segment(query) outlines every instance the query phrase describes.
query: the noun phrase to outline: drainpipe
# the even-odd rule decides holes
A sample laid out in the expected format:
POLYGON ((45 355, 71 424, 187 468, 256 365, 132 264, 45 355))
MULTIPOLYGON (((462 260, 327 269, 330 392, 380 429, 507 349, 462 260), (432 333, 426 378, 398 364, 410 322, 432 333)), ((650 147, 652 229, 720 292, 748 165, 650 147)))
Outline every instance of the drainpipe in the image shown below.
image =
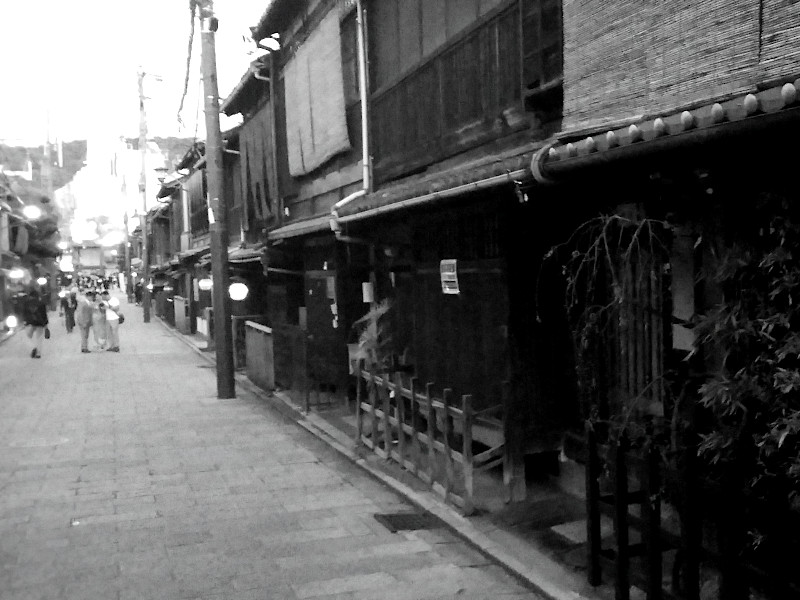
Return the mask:
POLYGON ((369 129, 367 95, 368 84, 367 79, 367 69, 364 10, 362 0, 356 0, 358 74, 361 110, 362 163, 362 189, 355 192, 335 203, 331 210, 331 229, 339 240, 341 229, 338 220, 338 210, 356 199, 365 196, 372 188, 369 143, 369 129))

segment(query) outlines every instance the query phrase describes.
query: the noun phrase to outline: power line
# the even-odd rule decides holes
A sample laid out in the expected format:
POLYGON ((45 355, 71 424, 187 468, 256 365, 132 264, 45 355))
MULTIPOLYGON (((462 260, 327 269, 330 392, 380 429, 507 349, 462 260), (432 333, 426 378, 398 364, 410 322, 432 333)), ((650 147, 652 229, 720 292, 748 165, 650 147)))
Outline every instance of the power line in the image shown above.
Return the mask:
POLYGON ((183 128, 184 124, 181 118, 181 114, 184 106, 184 102, 187 94, 190 75, 190 70, 194 36, 195 30, 195 19, 197 4, 197 0, 189 0, 191 21, 190 26, 190 32, 188 44, 184 84, 177 116, 178 122, 183 128))

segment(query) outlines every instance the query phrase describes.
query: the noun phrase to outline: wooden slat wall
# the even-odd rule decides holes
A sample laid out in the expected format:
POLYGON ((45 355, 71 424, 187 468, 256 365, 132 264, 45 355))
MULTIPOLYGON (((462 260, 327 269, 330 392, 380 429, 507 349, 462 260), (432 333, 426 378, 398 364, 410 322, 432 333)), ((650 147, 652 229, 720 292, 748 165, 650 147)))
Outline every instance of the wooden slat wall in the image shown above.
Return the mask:
MULTIPOLYGON (((521 94, 519 32, 519 10, 515 4, 492 18, 483 26, 468 34, 454 45, 390 88, 376 93, 371 105, 376 179, 380 181, 435 161, 503 133, 509 134, 513 128, 498 129, 497 118, 506 110, 520 103, 521 94)), ((379 19, 383 12, 373 16, 377 36, 388 35, 379 19)), ((377 52, 388 53, 382 42, 375 41, 377 52)), ((514 127, 528 126, 524 121, 514 127)))
POLYGON ((612 408, 612 413, 620 414, 625 407, 632 408, 634 415, 659 415, 663 414, 664 337, 663 286, 660 263, 648 257, 629 263, 624 272, 623 288, 627 292, 620 307, 615 334, 612 345, 616 365, 617 389, 611 400, 619 405, 612 408))

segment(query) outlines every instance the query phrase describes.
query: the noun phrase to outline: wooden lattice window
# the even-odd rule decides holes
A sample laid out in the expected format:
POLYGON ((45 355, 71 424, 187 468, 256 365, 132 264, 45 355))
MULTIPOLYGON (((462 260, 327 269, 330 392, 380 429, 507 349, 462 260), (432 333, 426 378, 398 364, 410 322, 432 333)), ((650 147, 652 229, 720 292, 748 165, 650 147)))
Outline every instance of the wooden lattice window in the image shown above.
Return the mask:
POLYGON ((529 94, 561 84, 563 70, 563 25, 561 0, 521 0, 521 11, 523 42, 523 88, 529 94))

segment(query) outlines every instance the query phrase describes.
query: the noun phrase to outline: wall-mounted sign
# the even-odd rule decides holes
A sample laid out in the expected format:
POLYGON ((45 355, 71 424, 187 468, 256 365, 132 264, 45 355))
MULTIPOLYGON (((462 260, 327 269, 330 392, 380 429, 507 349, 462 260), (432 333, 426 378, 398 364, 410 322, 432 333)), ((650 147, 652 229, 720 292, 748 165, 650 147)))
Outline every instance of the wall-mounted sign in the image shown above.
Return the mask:
POLYGON ((440 261, 440 272, 442 291, 445 294, 460 294, 457 272, 457 259, 445 259, 440 261))
POLYGON ((362 298, 364 303, 370 303, 374 302, 374 296, 373 287, 371 282, 362 282, 362 298))

